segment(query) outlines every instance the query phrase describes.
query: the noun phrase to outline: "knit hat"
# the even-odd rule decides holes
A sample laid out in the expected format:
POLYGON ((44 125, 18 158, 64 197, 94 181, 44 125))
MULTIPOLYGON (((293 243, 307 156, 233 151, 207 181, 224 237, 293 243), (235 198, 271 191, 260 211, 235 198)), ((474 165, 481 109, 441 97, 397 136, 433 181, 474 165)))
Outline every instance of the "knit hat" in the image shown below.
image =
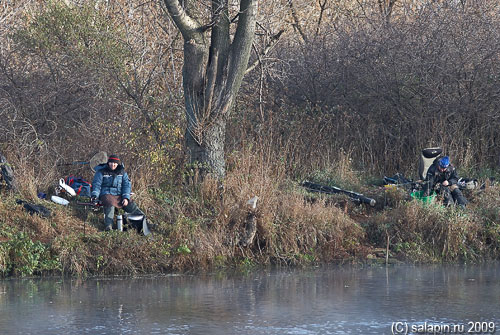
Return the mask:
POLYGON ((446 168, 450 165, 450 161, 448 156, 446 156, 442 157, 439 161, 439 166, 444 169, 445 168, 446 168))
POLYGON ((108 158, 108 163, 115 163, 119 164, 121 163, 120 158, 116 155, 110 155, 108 158))

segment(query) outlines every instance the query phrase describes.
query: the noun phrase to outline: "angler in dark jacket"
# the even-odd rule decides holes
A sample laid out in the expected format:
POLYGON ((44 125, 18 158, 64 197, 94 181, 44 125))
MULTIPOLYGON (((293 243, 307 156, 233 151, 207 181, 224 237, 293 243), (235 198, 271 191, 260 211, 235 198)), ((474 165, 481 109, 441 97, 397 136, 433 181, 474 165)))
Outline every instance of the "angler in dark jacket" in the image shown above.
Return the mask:
POLYGON ((464 208, 467 202, 457 184, 459 179, 455 167, 451 164, 448 155, 441 158, 436 160, 435 160, 428 170, 426 176, 426 180, 427 182, 425 190, 425 194, 428 196, 438 183, 443 187, 445 202, 447 205, 455 203, 464 208))
POLYGON ((101 164, 95 167, 95 173, 92 184, 91 201, 96 202, 98 198, 102 203, 104 207, 105 217, 105 230, 107 231, 112 229, 115 208, 123 208, 128 213, 132 213, 135 215, 145 215, 130 198, 131 192, 131 183, 127 173, 125 172, 124 167, 117 155, 110 155, 106 164, 101 164))

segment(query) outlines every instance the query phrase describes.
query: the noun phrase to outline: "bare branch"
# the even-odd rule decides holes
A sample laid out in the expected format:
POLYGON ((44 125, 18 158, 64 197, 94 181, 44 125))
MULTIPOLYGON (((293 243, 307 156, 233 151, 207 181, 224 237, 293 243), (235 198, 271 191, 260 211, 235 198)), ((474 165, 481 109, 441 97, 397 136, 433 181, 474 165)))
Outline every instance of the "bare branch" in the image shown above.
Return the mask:
POLYGON ((178 0, 164 0, 165 5, 173 20, 183 36, 185 40, 190 40, 194 38, 198 34, 202 31, 202 27, 192 18, 188 14, 185 10, 180 4, 178 0))
POLYGON ((262 63, 262 57, 265 56, 276 46, 285 30, 283 29, 276 34, 271 36, 271 37, 269 41, 263 51, 262 51, 259 55, 255 47, 254 49, 257 55, 257 59, 250 65, 249 66, 245 72, 245 75, 249 73, 255 69, 258 65, 262 63))
POLYGON ((293 0, 289 0, 289 5, 291 12, 292 17, 294 21, 294 23, 292 25, 297 32, 298 32, 300 37, 301 37, 303 43, 305 44, 309 43, 307 35, 304 32, 302 28, 297 14, 293 3, 293 0))

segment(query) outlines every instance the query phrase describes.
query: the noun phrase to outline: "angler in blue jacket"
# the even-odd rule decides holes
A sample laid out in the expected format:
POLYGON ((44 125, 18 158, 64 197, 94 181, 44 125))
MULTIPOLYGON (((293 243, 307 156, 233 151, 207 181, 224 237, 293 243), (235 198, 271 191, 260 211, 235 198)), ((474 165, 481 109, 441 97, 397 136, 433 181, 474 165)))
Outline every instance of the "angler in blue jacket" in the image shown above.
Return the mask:
POLYGON ((131 192, 131 183, 127 173, 125 172, 124 167, 117 155, 110 155, 107 163, 98 165, 95 169, 95 173, 92 184, 91 201, 95 203, 99 199, 103 205, 105 214, 105 230, 108 231, 112 229, 115 208, 123 208, 125 212, 137 215, 145 215, 130 198, 131 192))

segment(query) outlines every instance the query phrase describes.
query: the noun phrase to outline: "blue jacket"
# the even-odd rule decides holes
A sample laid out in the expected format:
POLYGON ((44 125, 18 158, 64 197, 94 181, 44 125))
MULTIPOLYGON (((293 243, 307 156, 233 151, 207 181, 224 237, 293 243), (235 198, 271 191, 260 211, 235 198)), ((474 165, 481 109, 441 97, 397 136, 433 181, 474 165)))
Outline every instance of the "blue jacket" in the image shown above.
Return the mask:
POLYGON ((91 196, 98 198, 98 197, 106 194, 117 195, 122 197, 122 199, 130 199, 131 187, 131 182, 121 163, 115 170, 110 170, 106 162, 95 167, 95 174, 93 179, 91 196))

